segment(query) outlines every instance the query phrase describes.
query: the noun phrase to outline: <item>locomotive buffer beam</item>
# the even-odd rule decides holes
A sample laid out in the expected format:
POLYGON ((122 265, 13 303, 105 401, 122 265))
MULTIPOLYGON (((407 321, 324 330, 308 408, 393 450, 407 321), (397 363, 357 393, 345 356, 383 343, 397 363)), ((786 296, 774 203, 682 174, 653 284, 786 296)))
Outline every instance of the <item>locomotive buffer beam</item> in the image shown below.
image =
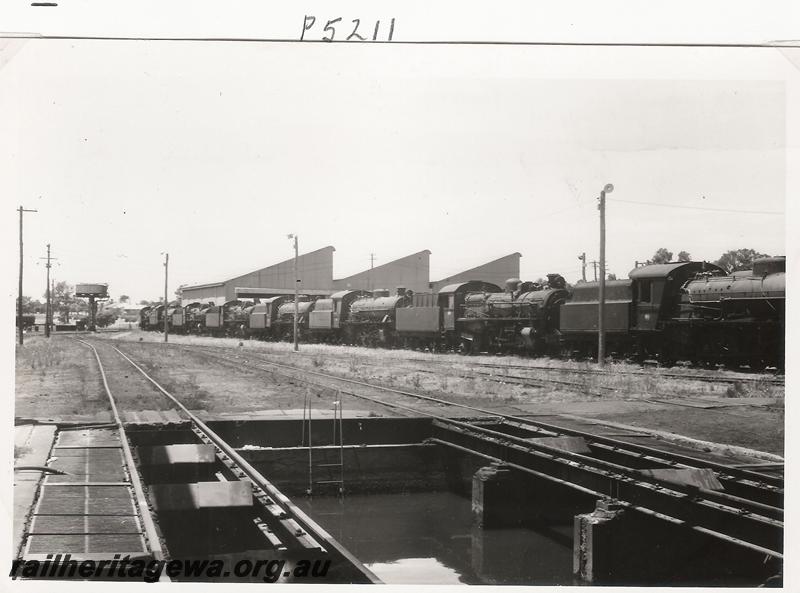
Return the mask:
POLYGON ((783 511, 744 499, 696 487, 659 480, 643 471, 600 460, 578 453, 574 453, 462 422, 450 420, 433 420, 431 442, 451 447, 486 458, 498 461, 539 477, 603 499, 614 498, 633 509, 769 556, 782 558, 783 544, 783 521, 775 517, 783 511))

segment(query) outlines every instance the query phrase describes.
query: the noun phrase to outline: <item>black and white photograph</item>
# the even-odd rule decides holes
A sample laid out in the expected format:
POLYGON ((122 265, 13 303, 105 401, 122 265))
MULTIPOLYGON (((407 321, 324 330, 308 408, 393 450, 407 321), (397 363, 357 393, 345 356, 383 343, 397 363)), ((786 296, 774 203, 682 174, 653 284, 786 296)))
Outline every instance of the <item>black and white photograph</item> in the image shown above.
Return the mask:
POLYGON ((633 9, 617 18, 581 1, 550 15, 515 1, 484 9, 469 4, 327 3, 274 7, 254 3, 148 2, 113 14, 113 2, 16 2, 0 25, 0 184, 4 216, 3 316, 8 478, 4 483, 5 585, 16 587, 128 583, 476 585, 663 587, 785 587, 784 498, 787 362, 786 273, 799 254, 790 222, 797 183, 800 42, 787 38, 789 12, 747 10, 733 3, 720 30, 705 29, 718 13, 700 9, 692 23, 663 6, 648 17, 633 9))

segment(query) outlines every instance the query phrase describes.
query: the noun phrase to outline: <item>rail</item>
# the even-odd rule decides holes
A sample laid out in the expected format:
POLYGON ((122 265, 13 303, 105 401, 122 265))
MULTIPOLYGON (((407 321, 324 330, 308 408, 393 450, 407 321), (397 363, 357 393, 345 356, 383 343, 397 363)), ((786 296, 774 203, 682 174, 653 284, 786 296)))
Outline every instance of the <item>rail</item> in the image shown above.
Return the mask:
MULTIPOLYGON (((319 546, 334 558, 338 558, 353 567, 364 583, 381 583, 380 579, 317 523, 307 515, 251 465, 232 447, 154 379, 128 356, 116 347, 111 347, 132 366, 163 395, 185 414, 192 426, 192 430, 202 439, 208 441, 216 447, 220 458, 231 466, 240 479, 248 479, 255 487, 254 496, 282 527, 284 532, 293 536, 300 541, 300 547, 308 548, 319 546)), ((106 388, 108 389, 99 355, 93 345, 81 341, 91 347, 100 366, 106 388)), ((116 406, 112 401, 112 409, 116 422, 122 425, 116 406)), ((123 446, 130 455, 127 440, 123 438, 123 446)), ((143 489, 139 485, 142 501, 146 505, 143 489)))
MULTIPOLYGON (((633 468, 562 450, 484 427, 348 390, 338 390, 343 394, 370 401, 395 409, 432 418, 438 427, 447 426, 470 436, 465 442, 483 447, 482 451, 486 456, 507 461, 509 452, 515 456, 516 464, 523 467, 532 460, 534 466, 546 465, 549 472, 539 472, 544 476, 555 476, 566 467, 574 478, 574 486, 587 488, 602 497, 609 497, 608 492, 616 492, 626 503, 645 500, 651 511, 719 539, 735 543, 774 557, 782 558, 783 509, 777 505, 701 488, 683 487, 647 475, 633 468), (591 486, 602 482, 602 487, 595 490, 591 486)), ((782 500, 781 478, 631 443, 578 430, 571 429, 429 396, 269 361, 261 361, 274 367, 302 375, 290 374, 292 378, 323 387, 307 377, 312 376, 411 397, 419 400, 468 409, 491 417, 518 422, 548 433, 584 437, 589 443, 599 443, 639 459, 648 459, 672 467, 704 467, 718 471, 721 481, 742 481, 753 488, 770 493, 782 500)), ((439 434, 434 442, 447 441, 439 434)), ((465 447, 464 443, 452 442, 449 444, 465 447)))
MULTIPOLYGON (((123 457, 128 470, 135 499, 141 518, 150 549, 155 560, 164 560, 164 555, 159 534, 152 516, 150 510, 144 490, 128 441, 124 426, 122 421, 112 392, 109 386, 105 371, 96 348, 88 342, 79 339, 78 341, 91 349, 97 362, 104 389, 109 399, 115 426, 119 434, 123 457)), ((170 577, 162 574, 160 578, 167 582, 170 577)))

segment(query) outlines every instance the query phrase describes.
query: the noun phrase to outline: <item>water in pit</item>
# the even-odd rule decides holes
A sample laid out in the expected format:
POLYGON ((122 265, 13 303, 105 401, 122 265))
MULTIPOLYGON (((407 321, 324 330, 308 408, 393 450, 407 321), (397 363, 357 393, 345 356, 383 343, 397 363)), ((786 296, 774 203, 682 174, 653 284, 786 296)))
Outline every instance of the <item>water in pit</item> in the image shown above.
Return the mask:
POLYGON ((497 584, 542 585, 575 584, 572 573, 572 524, 550 526, 539 531, 521 528, 483 530, 472 527, 471 500, 449 492, 429 492, 406 494, 352 495, 340 500, 335 497, 296 498, 296 502, 382 580, 389 584, 497 584))

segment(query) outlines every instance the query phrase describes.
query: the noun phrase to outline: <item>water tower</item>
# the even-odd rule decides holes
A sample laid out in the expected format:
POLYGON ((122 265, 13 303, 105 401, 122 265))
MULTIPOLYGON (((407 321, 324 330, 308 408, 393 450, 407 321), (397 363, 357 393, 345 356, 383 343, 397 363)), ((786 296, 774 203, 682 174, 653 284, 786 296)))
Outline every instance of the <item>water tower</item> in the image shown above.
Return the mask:
POLYGON ((89 331, 96 331, 96 318, 97 300, 103 300, 108 298, 108 284, 93 284, 83 283, 76 285, 75 292, 75 297, 85 298, 89 299, 90 318, 89 331))

